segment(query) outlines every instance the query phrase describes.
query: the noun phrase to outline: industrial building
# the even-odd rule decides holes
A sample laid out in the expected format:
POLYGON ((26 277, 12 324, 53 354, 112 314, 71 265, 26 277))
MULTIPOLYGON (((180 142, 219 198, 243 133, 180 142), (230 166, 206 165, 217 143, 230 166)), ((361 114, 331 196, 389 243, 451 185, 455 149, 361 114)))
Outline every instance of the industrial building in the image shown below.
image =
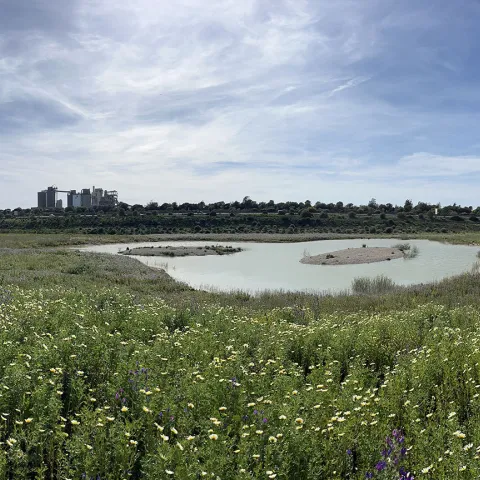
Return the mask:
POLYGON ((67 193, 67 207, 83 207, 114 206, 118 205, 118 191, 113 191, 103 190, 102 188, 82 189, 78 194, 76 190, 60 190, 56 186, 52 186, 38 193, 38 208, 63 208, 63 201, 57 199, 57 193, 67 193))

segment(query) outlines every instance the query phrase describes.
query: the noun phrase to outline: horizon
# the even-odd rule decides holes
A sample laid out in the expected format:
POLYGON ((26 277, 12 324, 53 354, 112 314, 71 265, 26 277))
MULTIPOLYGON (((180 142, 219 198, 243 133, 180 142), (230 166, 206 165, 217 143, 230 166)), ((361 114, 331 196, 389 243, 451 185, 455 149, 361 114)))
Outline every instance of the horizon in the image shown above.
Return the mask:
POLYGON ((444 205, 478 205, 477 185, 480 179, 480 144, 476 130, 479 113, 480 89, 475 58, 479 48, 477 28, 480 18, 480 5, 472 2, 439 2, 378 0, 369 1, 249 0, 240 3, 229 0, 182 0, 173 4, 164 0, 101 1, 3 0, 0 33, 0 209, 35 206, 37 192, 54 183, 62 188, 92 185, 119 192, 119 200, 129 204, 166 203, 231 202, 248 196, 258 202, 281 198, 299 202, 321 198, 325 203, 366 204, 373 196, 380 203, 403 204, 406 199, 444 205))

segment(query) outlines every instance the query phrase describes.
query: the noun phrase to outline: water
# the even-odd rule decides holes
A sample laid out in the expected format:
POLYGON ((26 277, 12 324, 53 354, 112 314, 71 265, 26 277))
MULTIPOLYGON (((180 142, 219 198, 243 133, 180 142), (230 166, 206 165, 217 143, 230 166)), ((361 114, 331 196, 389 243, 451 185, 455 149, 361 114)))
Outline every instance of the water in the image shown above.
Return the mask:
POLYGON ((300 260, 305 254, 314 255, 349 248, 358 248, 365 244, 369 247, 390 247, 400 241, 396 239, 375 239, 369 240, 356 239, 352 240, 332 240, 296 243, 204 242, 166 242, 104 245, 80 248, 85 251, 110 253, 115 254, 128 247, 171 245, 176 246, 202 246, 210 244, 228 245, 243 248, 243 252, 231 255, 196 257, 134 257, 149 266, 163 268, 174 278, 197 288, 226 291, 239 290, 254 292, 265 290, 278 290, 320 292, 328 291, 337 292, 349 289, 354 278, 359 277, 374 277, 378 275, 386 275, 399 285, 408 285, 429 282, 462 273, 469 270, 475 262, 478 247, 451 245, 423 240, 409 240, 410 245, 419 247, 419 255, 412 259, 403 259, 367 264, 334 266, 301 264, 300 260))

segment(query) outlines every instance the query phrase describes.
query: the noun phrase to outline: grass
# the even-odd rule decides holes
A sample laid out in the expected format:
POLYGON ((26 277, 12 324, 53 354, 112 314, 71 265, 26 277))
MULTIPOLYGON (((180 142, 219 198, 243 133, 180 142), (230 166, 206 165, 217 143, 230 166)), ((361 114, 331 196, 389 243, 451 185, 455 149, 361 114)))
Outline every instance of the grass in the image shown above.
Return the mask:
POLYGON ((359 277, 354 279, 352 283, 352 291, 354 294, 367 295, 381 295, 393 291, 397 288, 395 283, 389 278, 383 275, 380 275, 373 278, 365 277, 359 277))
POLYGON ((358 280, 363 295, 317 295, 265 292, 257 297, 240 292, 227 294, 193 291, 158 270, 152 270, 131 258, 44 248, 44 239, 25 240, 26 248, 0 251, 0 478, 176 479, 199 478, 244 479, 319 479, 410 478, 401 472, 411 472, 418 479, 477 479, 480 475, 480 321, 480 269, 433 284, 396 289, 388 279, 358 280))

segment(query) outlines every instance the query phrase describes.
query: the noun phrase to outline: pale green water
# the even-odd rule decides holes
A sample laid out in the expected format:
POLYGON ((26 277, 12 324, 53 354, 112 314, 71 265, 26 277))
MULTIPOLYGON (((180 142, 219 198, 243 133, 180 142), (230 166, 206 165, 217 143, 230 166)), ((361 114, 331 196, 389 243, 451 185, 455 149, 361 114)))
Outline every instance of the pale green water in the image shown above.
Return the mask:
MULTIPOLYGON (((260 290, 323 291, 339 292, 349 289, 354 278, 363 276, 374 277, 382 274, 387 276, 398 284, 406 285, 430 282, 470 270, 476 259, 478 247, 451 245, 423 240, 411 240, 407 242, 419 248, 419 256, 413 259, 400 259, 369 264, 336 266, 304 265, 299 262, 307 251, 311 256, 343 249, 360 247, 365 243, 369 247, 389 247, 399 242, 398 239, 357 240, 333 240, 297 243, 284 243, 214 242, 218 244, 242 248, 246 251, 233 255, 197 257, 133 257, 150 266, 164 268, 173 278, 187 283, 195 288, 213 289, 227 291, 234 289, 255 292, 260 290)), ((81 250, 116 254, 128 246, 133 247, 157 245, 172 245, 201 246, 214 243, 208 242, 151 242, 147 243, 106 245, 87 247, 81 250)))

